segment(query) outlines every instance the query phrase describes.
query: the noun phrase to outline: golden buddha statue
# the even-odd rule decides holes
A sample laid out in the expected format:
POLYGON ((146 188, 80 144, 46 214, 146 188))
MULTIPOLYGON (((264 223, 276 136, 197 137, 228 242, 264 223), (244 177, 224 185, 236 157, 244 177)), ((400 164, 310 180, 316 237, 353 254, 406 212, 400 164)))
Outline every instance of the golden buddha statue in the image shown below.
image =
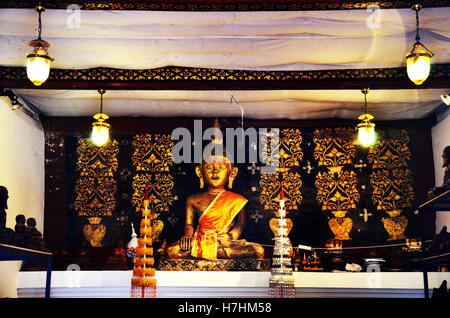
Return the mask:
POLYGON ((200 180, 200 188, 206 187, 206 191, 190 195, 186 201, 186 219, 184 233, 180 240, 166 248, 166 257, 173 259, 200 258, 209 260, 242 258, 257 259, 262 259, 264 255, 264 250, 262 246, 256 243, 251 243, 239 238, 245 226, 245 213, 244 209, 247 199, 240 195, 225 189, 226 184, 230 190, 238 172, 238 168, 233 166, 225 156, 219 155, 212 155, 196 167, 196 173, 200 180), (197 218, 198 227, 194 229, 194 223, 197 218))

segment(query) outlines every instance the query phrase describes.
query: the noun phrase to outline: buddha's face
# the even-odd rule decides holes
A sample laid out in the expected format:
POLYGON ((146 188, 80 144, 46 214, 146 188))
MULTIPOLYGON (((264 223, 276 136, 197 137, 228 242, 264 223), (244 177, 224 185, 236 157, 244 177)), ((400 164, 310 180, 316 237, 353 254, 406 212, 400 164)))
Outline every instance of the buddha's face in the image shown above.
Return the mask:
POLYGON ((224 188, 227 183, 229 182, 230 178, 234 179, 237 173, 237 168, 233 168, 227 159, 227 158, 216 156, 212 156, 207 160, 202 163, 198 169, 198 174, 202 176, 206 186, 209 188, 219 189, 224 188))
POLYGON ((224 188, 227 183, 230 176, 231 170, 231 165, 222 158, 218 158, 212 157, 212 159, 207 161, 202 164, 202 172, 205 183, 208 187, 219 189, 217 188, 224 188))

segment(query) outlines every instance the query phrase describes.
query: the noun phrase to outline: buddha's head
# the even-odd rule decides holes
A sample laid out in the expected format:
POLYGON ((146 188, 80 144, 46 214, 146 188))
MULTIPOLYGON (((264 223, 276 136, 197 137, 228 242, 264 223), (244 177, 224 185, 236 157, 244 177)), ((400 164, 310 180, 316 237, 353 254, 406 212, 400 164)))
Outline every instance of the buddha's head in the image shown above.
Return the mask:
POLYGON ((196 173, 200 180, 200 188, 203 188, 206 184, 206 188, 211 189, 224 189, 227 184, 229 189, 231 189, 233 182, 236 177, 239 169, 233 165, 229 157, 231 154, 227 152, 223 144, 223 136, 220 130, 220 126, 217 117, 214 122, 214 133, 211 139, 211 143, 204 148, 203 155, 203 159, 200 165, 196 167, 196 173))
POLYGON ((196 167, 196 173, 200 180, 200 187, 203 188, 206 184, 206 188, 219 189, 223 189, 228 183, 228 188, 232 189, 232 184, 238 173, 238 168, 233 166, 233 164, 223 155, 212 155, 205 159, 204 159, 200 165, 196 167))

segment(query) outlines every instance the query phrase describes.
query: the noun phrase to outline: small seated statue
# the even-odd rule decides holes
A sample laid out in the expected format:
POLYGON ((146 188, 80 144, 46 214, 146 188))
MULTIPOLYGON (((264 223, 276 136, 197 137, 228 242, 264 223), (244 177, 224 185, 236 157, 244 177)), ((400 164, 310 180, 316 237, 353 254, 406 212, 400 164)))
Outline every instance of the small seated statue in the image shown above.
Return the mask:
POLYGON ((36 227, 36 219, 34 218, 28 218, 26 221, 28 233, 29 235, 29 242, 28 247, 31 249, 39 250, 44 251, 48 251, 45 241, 42 234, 36 227))
POLYGON ((40 238, 42 237, 42 233, 36 228, 36 219, 34 218, 29 218, 26 220, 27 228, 29 233, 32 238, 40 238))
POLYGON ((200 188, 206 187, 206 191, 190 195, 186 201, 186 219, 184 233, 180 240, 168 246, 165 251, 166 257, 172 259, 185 259, 189 258, 213 260, 220 259, 262 259, 264 255, 264 250, 262 246, 256 243, 251 243, 239 238, 245 225, 245 213, 244 209, 247 199, 240 195, 225 189, 227 183, 230 190, 238 172, 238 168, 233 166, 225 156, 219 155, 212 155, 196 167, 196 173, 200 180, 200 188), (199 225, 194 229, 194 221, 197 217, 199 225))
POLYGON ((13 230, 9 228, 6 227, 7 217, 6 209, 8 209, 8 205, 7 202, 9 197, 7 188, 3 186, 0 186, 0 243, 9 244, 13 244, 14 240, 14 236, 15 234, 13 230))
POLYGON ((442 186, 438 187, 435 187, 429 190, 428 195, 429 199, 439 195, 444 192, 450 190, 450 146, 446 146, 443 151, 442 157, 443 159, 443 163, 442 167, 445 168, 444 174, 444 178, 442 186))
POLYGON ((25 226, 26 221, 26 217, 22 214, 20 214, 16 216, 15 221, 16 219, 16 224, 14 228, 15 232, 15 245, 22 247, 28 247, 28 244, 30 239, 30 235, 28 231, 26 224, 25 226))

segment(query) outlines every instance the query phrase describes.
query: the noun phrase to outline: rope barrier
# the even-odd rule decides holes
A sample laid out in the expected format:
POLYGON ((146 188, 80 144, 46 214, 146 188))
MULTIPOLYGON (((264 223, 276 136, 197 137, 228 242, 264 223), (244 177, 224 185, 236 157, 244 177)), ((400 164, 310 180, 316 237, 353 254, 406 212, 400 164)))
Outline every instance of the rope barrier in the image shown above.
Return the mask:
MULTIPOLYGON (((348 247, 344 247, 340 248, 343 250, 360 249, 365 249, 384 248, 389 247, 406 246, 406 243, 399 243, 395 244, 390 244, 378 245, 360 246, 348 247)), ((323 247, 313 247, 302 245, 297 246, 299 247, 292 247, 296 249, 315 250, 326 250, 331 248, 323 247)), ((274 245, 263 244, 259 244, 267 247, 274 247, 274 245)), ((426 240, 425 243, 433 242, 432 241, 432 240, 426 240)))

